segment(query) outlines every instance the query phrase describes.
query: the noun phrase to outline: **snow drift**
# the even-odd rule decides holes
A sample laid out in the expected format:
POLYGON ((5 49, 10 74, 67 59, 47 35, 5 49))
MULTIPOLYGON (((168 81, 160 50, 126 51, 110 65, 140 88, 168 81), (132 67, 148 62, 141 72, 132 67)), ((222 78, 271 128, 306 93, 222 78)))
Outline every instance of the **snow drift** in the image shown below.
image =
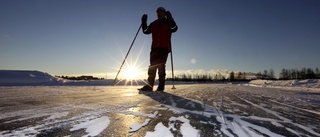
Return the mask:
POLYGON ((19 85, 45 85, 56 84, 60 82, 59 79, 52 76, 50 74, 38 71, 17 70, 0 70, 0 86, 7 86, 14 85, 12 86, 19 85))
POLYGON ((112 81, 110 80, 67 80, 62 78, 58 78, 51 75, 47 73, 39 71, 23 70, 0 70, 0 86, 99 86, 103 85, 103 86, 107 85, 111 85, 112 81))
MULTIPOLYGON (((0 70, 0 86, 105 86, 113 84, 113 80, 108 79, 104 80, 69 80, 55 77, 47 73, 33 70, 34 71, 28 70, 0 70)), ((142 81, 128 81, 122 80, 124 81, 117 81, 119 82, 115 84, 117 85, 142 85, 146 84, 142 81)))

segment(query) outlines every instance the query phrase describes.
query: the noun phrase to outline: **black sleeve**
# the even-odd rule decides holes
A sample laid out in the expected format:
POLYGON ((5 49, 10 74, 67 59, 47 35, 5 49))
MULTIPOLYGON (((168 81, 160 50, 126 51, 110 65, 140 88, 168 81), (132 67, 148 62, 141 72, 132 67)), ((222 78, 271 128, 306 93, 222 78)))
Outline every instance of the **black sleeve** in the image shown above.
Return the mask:
POLYGON ((145 34, 151 34, 151 30, 152 26, 151 28, 152 22, 148 27, 147 23, 142 23, 142 27, 144 35, 145 34))
POLYGON ((171 32, 176 32, 178 30, 178 26, 177 26, 175 21, 172 19, 169 20, 169 25, 171 32))

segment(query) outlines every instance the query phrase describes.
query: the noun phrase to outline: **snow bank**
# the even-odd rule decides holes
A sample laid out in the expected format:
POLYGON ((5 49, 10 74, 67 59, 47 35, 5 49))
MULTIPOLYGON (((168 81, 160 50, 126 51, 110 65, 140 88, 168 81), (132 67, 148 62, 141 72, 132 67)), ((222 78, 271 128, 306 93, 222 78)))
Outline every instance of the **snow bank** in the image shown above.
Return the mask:
POLYGON ((249 85, 251 86, 268 87, 293 87, 310 88, 320 88, 320 80, 318 79, 308 79, 306 80, 254 80, 250 81, 249 85))
POLYGON ((68 80, 60 78, 54 77, 47 73, 39 71, 21 70, 0 70, 0 86, 88 86, 93 85, 91 86, 107 85, 111 85, 113 81, 109 80, 68 80))
POLYGON ((20 85, 24 86, 25 85, 45 85, 59 83, 59 79, 52 76, 47 73, 42 72, 38 71, 33 71, 15 70, 0 70, 0 86, 9 86, 14 85, 12 86, 20 85))

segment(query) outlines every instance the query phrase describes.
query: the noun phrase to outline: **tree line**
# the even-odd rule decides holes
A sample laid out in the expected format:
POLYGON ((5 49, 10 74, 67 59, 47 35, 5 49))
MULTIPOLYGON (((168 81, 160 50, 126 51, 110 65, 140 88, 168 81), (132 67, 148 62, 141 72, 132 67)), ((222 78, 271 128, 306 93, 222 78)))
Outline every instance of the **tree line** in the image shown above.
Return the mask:
POLYGON ((283 80, 294 79, 320 79, 320 72, 318 68, 314 69, 310 68, 301 68, 303 69, 298 70, 300 69, 282 69, 279 76, 279 79, 283 80))
MULTIPOLYGON (((248 81, 252 80, 248 78, 246 72, 234 72, 232 71, 231 73, 226 76, 220 73, 214 74, 192 74, 194 75, 188 74, 182 74, 175 76, 174 80, 176 81, 191 82, 198 82, 202 83, 209 82, 223 82, 232 81, 230 82, 239 81, 248 81)), ((174 79, 170 78, 167 78, 168 81, 172 81, 174 79)))
MULTIPOLYGON (((310 68, 304 68, 300 69, 282 69, 279 75, 278 79, 276 78, 275 73, 273 69, 265 70, 259 72, 253 75, 252 73, 242 72, 236 72, 232 71, 226 76, 219 73, 213 75, 211 74, 192 74, 194 75, 188 74, 182 74, 175 76, 174 80, 176 81, 193 82, 223 82, 227 81, 231 82, 240 81, 248 81, 256 79, 272 80, 281 80, 302 79, 320 79, 320 71, 318 68, 314 69, 310 68)), ((171 81, 174 79, 170 78, 167 78, 167 80, 171 81)))
POLYGON ((64 75, 60 76, 56 75, 55 77, 60 78, 71 80, 104 80, 104 78, 99 78, 91 76, 62 76, 64 75))
MULTIPOLYGON (((303 68, 301 69, 282 69, 280 73, 279 72, 279 76, 278 80, 284 80, 301 79, 320 79, 320 73, 319 68, 314 69, 310 68, 303 68)), ((276 80, 273 69, 268 70, 264 70, 263 72, 259 72, 256 74, 256 78, 258 79, 275 80, 276 80)))

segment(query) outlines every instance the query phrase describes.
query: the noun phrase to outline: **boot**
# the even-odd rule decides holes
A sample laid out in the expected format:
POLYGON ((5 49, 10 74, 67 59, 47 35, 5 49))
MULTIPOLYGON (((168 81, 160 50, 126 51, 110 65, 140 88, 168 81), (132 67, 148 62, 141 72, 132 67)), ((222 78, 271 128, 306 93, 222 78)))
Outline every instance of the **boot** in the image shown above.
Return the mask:
POLYGON ((145 91, 152 92, 153 90, 153 88, 148 85, 146 85, 141 88, 137 90, 141 91, 145 91))
POLYGON ((148 71, 148 77, 147 81, 148 79, 148 84, 143 87, 137 90, 144 91, 153 91, 153 89, 155 78, 156 68, 151 66, 149 66, 148 71))
POLYGON ((149 76, 148 79, 148 84, 137 90, 142 91, 153 91, 154 80, 155 78, 151 76, 149 76))

